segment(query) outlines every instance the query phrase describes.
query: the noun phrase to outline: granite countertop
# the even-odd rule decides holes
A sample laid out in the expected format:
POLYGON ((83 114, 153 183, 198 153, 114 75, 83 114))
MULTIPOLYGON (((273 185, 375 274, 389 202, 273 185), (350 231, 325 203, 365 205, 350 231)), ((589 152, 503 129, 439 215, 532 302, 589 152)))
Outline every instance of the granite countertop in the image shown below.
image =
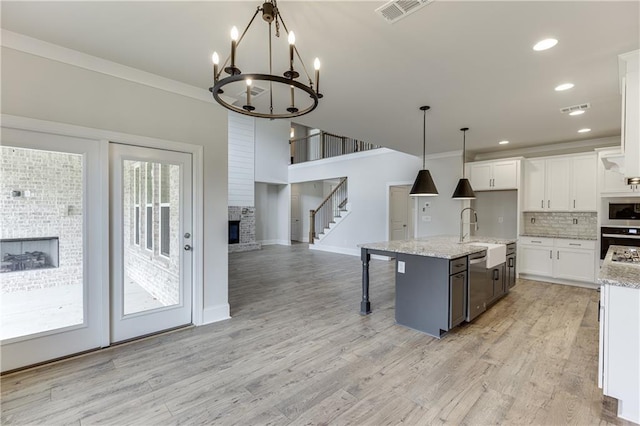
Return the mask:
POLYGON ((530 237, 548 238, 567 239, 574 239, 581 240, 596 241, 598 237, 590 237, 574 235, 575 236, 559 235, 541 234, 527 233, 523 233, 519 236, 530 237))
POLYGON ((598 277, 598 284, 604 285, 602 284, 640 289, 640 265, 617 262, 612 262, 611 258, 614 251, 621 251, 633 248, 640 250, 640 247, 617 246, 612 244, 609 249, 605 258, 598 277))
POLYGON ((440 236, 424 237, 415 239, 359 244, 357 247, 390 252, 401 253, 440 258, 451 259, 485 251, 486 247, 472 244, 476 242, 498 244, 506 244, 515 243, 517 239, 511 239, 484 237, 473 237, 469 240, 459 244, 459 236, 444 235, 446 236, 440 236))

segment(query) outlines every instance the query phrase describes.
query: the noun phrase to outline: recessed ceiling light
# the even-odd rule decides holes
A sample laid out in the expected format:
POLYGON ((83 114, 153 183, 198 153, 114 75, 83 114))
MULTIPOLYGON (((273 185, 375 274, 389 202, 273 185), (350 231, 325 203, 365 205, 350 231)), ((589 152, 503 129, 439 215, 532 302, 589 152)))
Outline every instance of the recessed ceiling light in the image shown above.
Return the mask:
POLYGON ((533 46, 533 50, 537 51, 541 51, 549 49, 555 46, 558 42, 558 40, 551 38, 547 39, 545 39, 540 41, 533 46))
POLYGON ((508 144, 510 142, 507 140, 502 140, 504 141, 500 141, 499 144, 502 145, 508 144))
POLYGON ((575 110, 577 111, 573 111, 568 114, 571 116, 575 116, 583 114, 586 111, 582 110, 575 110))
POLYGON ((555 86, 555 91, 564 91, 570 89, 574 87, 574 84, 572 83, 563 83, 565 84, 561 84, 556 87, 555 86))
POLYGON ((584 128, 579 130, 578 129, 578 133, 584 133, 589 132, 592 130, 589 128, 584 128))

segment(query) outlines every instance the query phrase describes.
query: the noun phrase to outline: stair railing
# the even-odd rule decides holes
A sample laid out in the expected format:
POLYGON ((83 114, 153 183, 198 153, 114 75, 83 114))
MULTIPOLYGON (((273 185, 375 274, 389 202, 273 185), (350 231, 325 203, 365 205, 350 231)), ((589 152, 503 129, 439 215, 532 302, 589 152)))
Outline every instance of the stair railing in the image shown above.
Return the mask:
POLYGON ((315 238, 318 238, 318 234, 330 225, 334 221, 336 217, 340 216, 342 210, 344 210, 348 199, 347 182, 347 178, 343 177, 340 182, 315 210, 310 210, 309 244, 313 244, 315 238))
POLYGON ((347 137, 322 131, 308 136, 290 140, 291 160, 291 164, 298 164, 304 162, 316 160, 380 148, 380 146, 347 137))

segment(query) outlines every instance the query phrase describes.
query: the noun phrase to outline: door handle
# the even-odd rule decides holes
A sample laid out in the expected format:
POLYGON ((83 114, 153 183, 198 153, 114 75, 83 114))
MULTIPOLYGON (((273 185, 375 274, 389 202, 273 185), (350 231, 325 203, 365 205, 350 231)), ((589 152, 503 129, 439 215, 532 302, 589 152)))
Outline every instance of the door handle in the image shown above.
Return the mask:
POLYGON ((187 251, 191 251, 192 249, 193 248, 189 245, 187 243, 184 247, 184 250, 187 251))

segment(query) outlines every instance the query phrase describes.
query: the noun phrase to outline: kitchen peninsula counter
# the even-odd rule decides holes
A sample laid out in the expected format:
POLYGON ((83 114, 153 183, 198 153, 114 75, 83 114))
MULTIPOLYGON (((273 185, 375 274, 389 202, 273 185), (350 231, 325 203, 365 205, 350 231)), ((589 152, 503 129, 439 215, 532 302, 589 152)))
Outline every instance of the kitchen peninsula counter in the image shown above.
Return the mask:
MULTIPOLYGON (((396 322, 439 338, 449 330, 467 319, 468 274, 470 259, 481 258, 483 263, 487 247, 476 243, 509 245, 515 243, 516 239, 481 237, 472 237, 470 241, 460 242, 458 236, 435 236, 414 239, 361 244, 362 278, 362 296, 360 314, 365 315, 372 313, 369 297, 369 264, 371 255, 380 255, 395 258, 396 264, 396 322)), ((506 293, 502 274, 498 276, 500 291, 489 293, 497 295, 482 306, 487 306, 506 293)), ((513 266, 515 272, 515 259, 510 259, 513 266)), ((506 270, 503 262, 500 270, 506 270)))
POLYGON ((599 365, 598 384, 603 390, 603 394, 618 399, 618 417, 640 424, 640 264, 612 261, 613 253, 634 250, 640 251, 640 247, 618 246, 610 246, 599 274, 598 281, 601 285, 599 322, 600 326, 599 339, 599 365))

